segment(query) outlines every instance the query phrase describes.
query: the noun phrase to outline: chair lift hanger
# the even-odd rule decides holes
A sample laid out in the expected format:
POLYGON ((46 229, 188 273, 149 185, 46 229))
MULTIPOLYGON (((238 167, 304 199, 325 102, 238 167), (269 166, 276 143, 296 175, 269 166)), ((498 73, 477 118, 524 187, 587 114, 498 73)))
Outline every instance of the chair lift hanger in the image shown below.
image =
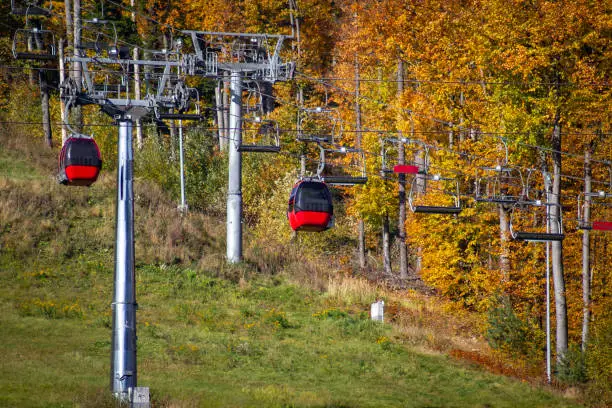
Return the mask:
POLYGON ((350 185, 363 184, 367 183, 366 165, 364 152, 360 149, 339 146, 336 148, 325 148, 320 144, 318 144, 320 151, 320 158, 317 172, 317 176, 329 184, 334 185, 350 185), (344 175, 322 175, 326 165, 326 152, 333 153, 338 153, 346 155, 349 154, 355 154, 358 158, 360 162, 360 175, 356 176, 343 174, 344 175))
POLYGON ((562 207, 556 203, 543 202, 540 200, 532 201, 518 201, 512 208, 510 220, 510 234, 514 240, 536 242, 561 241, 566 237, 563 232, 562 215, 562 207), (554 206, 558 208, 558 219, 552 220, 550 217, 550 208, 554 206), (557 227, 555 232, 550 232, 550 223, 555 223, 557 227))
POLYGON ((55 36, 53 32, 49 30, 44 30, 41 25, 33 26, 29 20, 29 8, 27 8, 25 15, 25 28, 16 30, 13 37, 12 46, 12 51, 14 58, 25 60, 40 60, 44 61, 55 60, 57 56, 55 41, 55 36))
POLYGON ((520 169, 509 165, 508 156, 508 147, 504 138, 500 138, 502 144, 503 144, 505 156, 500 163, 492 167, 481 167, 476 170, 475 189, 475 200, 478 202, 484 202, 500 204, 512 205, 520 201, 524 201, 528 200, 528 188, 533 170, 528 168, 526 177, 520 169))
POLYGON ((46 2, 42 0, 11 0, 11 14, 16 15, 28 15, 32 16, 34 15, 47 17, 51 15, 52 5, 51 1, 46 2), (45 3, 48 3, 48 8, 41 5, 45 3))
POLYGON ((396 165, 391 169, 387 167, 388 155, 388 150, 385 146, 385 142, 393 144, 421 144, 420 141, 402 137, 398 138, 380 138, 381 150, 381 172, 383 175, 392 173, 399 174, 415 174, 419 173, 419 168, 417 165, 409 164, 396 165))
POLYGON ((257 118, 253 119, 243 119, 243 132, 242 143, 238 147, 238 151, 245 152, 253 152, 276 153, 280 152, 280 132, 278 123, 274 120, 257 118), (245 141, 251 142, 246 144, 245 141))
POLYGON ((429 147, 423 144, 424 162, 424 169, 413 178, 408 196, 408 202, 410 210, 415 213, 442 214, 459 214, 462 210, 460 203, 460 198, 459 181, 455 178, 451 178, 443 177, 437 174, 433 175, 429 174, 429 147), (432 205, 422 202, 422 198, 432 191, 430 187, 432 184, 443 185, 443 189, 439 190, 443 196, 452 198, 452 205, 432 205), (452 185, 452 190, 445 187, 445 185, 452 185))
POLYGON ((415 176, 412 181, 408 199, 409 208, 415 213, 444 214, 458 214, 463 210, 460 204, 459 187, 459 183, 457 179, 443 177, 436 175, 423 174, 422 176, 415 176), (430 184, 430 182, 439 183, 450 183, 454 185, 455 189, 454 191, 444 190, 444 195, 451 196, 453 199, 453 205, 431 205, 417 204, 416 201, 418 195, 425 195, 417 193, 419 189, 418 183, 420 179, 425 180, 425 185, 430 184))
POLYGON ((328 143, 333 144, 337 141, 341 140, 342 132, 342 122, 336 110, 325 107, 316 107, 312 108, 298 108, 298 118, 297 122, 298 128, 297 141, 305 142, 328 143))
POLYGON ((118 44, 118 37, 116 25, 114 21, 102 19, 95 17, 84 21, 80 31, 87 33, 86 36, 82 35, 83 40, 79 47, 80 50, 93 51, 96 56, 104 56, 104 52, 108 58, 115 58, 130 59, 129 50, 121 50, 118 44))

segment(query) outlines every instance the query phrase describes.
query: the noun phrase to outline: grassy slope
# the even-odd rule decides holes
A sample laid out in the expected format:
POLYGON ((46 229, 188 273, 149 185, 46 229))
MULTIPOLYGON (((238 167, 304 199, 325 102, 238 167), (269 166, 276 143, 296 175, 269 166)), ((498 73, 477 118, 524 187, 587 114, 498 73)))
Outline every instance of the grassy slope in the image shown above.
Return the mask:
MULTIPOLYGON (((326 294, 290 284, 280 276, 257 276, 251 266, 226 267, 222 261, 222 224, 194 215, 179 225, 158 214, 173 211, 172 204, 137 185, 137 261, 138 282, 139 384, 150 386, 157 406, 264 407, 268 406, 357 407, 567 407, 575 405, 542 389, 465 366, 442 355, 418 352, 408 344, 405 336, 388 325, 374 324, 367 319, 367 304, 348 304, 326 294), (198 267, 167 266, 169 260, 177 257, 198 267), (206 253, 199 265, 193 253, 206 253)), ((0 406, 38 407, 65 406, 113 406, 107 395, 110 341, 110 306, 113 268, 112 233, 114 219, 112 175, 108 175, 90 189, 59 189, 42 168, 33 168, 21 155, 0 150, 0 351, 3 357, 0 367, 0 406)))

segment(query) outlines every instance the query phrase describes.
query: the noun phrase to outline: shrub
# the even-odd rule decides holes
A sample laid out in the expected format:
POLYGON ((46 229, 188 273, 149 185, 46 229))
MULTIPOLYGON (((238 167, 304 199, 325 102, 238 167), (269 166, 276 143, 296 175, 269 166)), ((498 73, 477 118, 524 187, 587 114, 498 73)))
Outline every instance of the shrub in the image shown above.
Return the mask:
POLYGON ((585 357, 579 347, 571 346, 566 352, 561 362, 557 366, 557 379, 561 382, 569 384, 585 383, 587 379, 586 372, 585 357))
POLYGON ((612 313, 608 310, 605 314, 599 317, 594 323, 592 327, 592 337, 588 345, 586 356, 586 372, 589 383, 585 394, 587 399, 593 406, 600 407, 607 407, 612 406, 612 371, 610 368, 612 365, 612 313))
POLYGON ((538 329, 534 325, 529 322, 521 320, 516 314, 513 309, 509 299, 505 297, 498 297, 497 304, 490 309, 487 317, 488 325, 485 336, 491 347, 516 355, 516 354, 528 357, 534 356, 541 351, 541 341, 538 329))

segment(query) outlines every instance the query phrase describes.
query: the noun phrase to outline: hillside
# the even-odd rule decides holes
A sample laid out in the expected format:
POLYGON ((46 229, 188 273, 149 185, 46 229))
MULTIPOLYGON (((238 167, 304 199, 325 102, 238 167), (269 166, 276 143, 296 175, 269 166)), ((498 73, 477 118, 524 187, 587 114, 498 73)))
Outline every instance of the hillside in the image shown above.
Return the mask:
MULTIPOLYGON (((151 387, 155 407, 274 407, 281 406, 304 407, 571 407, 577 405, 535 385, 490 373, 435 350, 482 347, 479 341, 471 338, 470 318, 446 315, 436 302, 415 294, 392 294, 358 280, 335 276, 333 269, 322 272, 288 247, 285 256, 271 253, 260 242, 257 256, 249 247, 250 258, 240 265, 227 266, 223 260, 223 221, 194 212, 178 219, 175 206, 158 187, 137 177, 136 192, 138 331, 139 383, 151 387), (394 324, 379 324, 368 321, 368 304, 378 296, 397 306, 389 312, 394 324)), ((107 171, 92 188, 67 188, 54 183, 54 153, 3 136, 0 154, 0 286, 0 350, 4 358, 0 370, 0 406, 14 407, 113 406, 108 387, 110 340, 110 307, 113 269, 114 175, 107 171)))
MULTIPOLYGON (((3 365, 0 380, 0 406, 113 406, 107 385, 111 322, 131 321, 110 312, 115 251, 116 206, 131 218, 130 200, 115 204, 116 183, 123 198, 129 198, 132 175, 135 181, 135 266, 128 245, 119 245, 118 270, 136 271, 137 284, 140 384, 152 387, 155 406, 541 406, 583 404, 596 408, 612 406, 612 120, 612 96, 612 14, 606 1, 406 0, 181 0, 13 0, 0 2, 0 282, 3 365), (59 156, 74 156, 75 170, 102 174, 90 188, 61 187, 55 179, 59 156), (372 324, 367 317, 371 302, 385 300, 385 325, 372 324), (123 142, 132 128, 134 160, 123 142)), ((112 393, 124 395, 134 379, 128 366, 116 372, 112 393)), ((135 299, 114 299, 132 312, 135 299)))

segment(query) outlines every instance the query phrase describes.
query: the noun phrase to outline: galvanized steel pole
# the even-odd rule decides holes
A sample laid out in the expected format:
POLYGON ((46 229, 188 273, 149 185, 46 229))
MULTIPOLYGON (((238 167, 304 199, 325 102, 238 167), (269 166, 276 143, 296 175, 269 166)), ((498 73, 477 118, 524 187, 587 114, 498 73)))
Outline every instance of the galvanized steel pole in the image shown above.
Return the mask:
POLYGON ((112 306, 113 320, 111 362, 111 390, 120 400, 129 401, 131 389, 137 386, 136 345, 136 311, 137 307, 135 293, 134 242, 133 167, 132 122, 130 117, 119 119, 117 187, 115 268, 114 281, 114 294, 112 306))
POLYGON ((185 192, 184 169, 184 160, 183 137, 183 121, 179 119, 179 147, 180 169, 180 181, 181 199, 181 203, 178 209, 182 212, 186 211, 188 207, 187 206, 185 196, 185 192))
POLYGON ((241 158, 241 153, 238 149, 241 144, 242 135, 241 130, 242 122, 241 118, 242 98, 242 73, 239 71, 231 71, 230 96, 230 119, 228 147, 229 153, 229 172, 227 204, 227 261, 230 263, 237 263, 241 261, 242 257, 242 227, 241 223, 242 215, 241 172, 242 167, 241 158))
MULTIPOLYGON (((552 380, 551 365, 551 330, 550 307, 550 303, 551 299, 550 294, 550 266, 550 252, 551 244, 550 240, 545 242, 546 248, 546 280, 545 284, 546 308, 546 372, 547 382, 550 384, 552 380)), ((544 178, 546 194, 546 199, 547 203, 550 202, 550 176, 548 172, 544 173, 544 178)), ((550 207, 546 205, 546 232, 550 234, 551 228, 550 211, 550 207)))

